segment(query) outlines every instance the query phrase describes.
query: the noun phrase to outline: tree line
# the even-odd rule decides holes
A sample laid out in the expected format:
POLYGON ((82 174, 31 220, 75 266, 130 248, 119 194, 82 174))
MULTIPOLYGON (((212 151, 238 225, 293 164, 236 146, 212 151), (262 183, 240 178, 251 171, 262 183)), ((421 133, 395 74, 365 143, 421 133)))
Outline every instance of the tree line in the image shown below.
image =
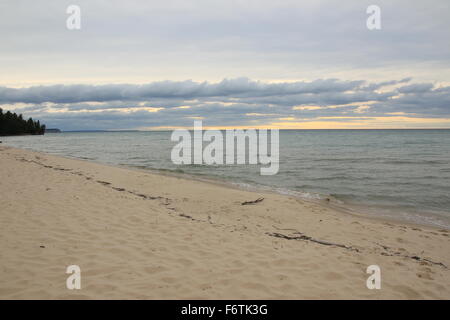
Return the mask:
POLYGON ((18 115, 9 111, 3 114, 3 111, 0 107, 0 135, 24 135, 28 134, 33 135, 40 135, 44 134, 45 130, 45 125, 40 124, 39 120, 35 121, 30 117, 28 120, 23 119, 22 113, 18 115))

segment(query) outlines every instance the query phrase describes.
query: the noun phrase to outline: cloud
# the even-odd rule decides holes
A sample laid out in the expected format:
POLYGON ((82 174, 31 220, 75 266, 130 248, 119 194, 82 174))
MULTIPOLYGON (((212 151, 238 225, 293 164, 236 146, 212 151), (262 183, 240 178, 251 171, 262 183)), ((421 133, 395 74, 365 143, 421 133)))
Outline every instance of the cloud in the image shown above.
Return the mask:
POLYGON ((364 88, 367 89, 365 90, 371 91, 379 89, 383 87, 406 83, 411 81, 412 79, 412 77, 409 77, 399 80, 383 81, 385 82, 375 83, 370 84, 364 88))
POLYGON ((353 116, 353 122, 361 119, 361 115, 373 119, 384 119, 402 116, 414 118, 445 119, 450 117, 450 87, 443 86, 437 87, 429 83, 413 83, 405 85, 411 79, 389 80, 378 83, 368 83, 362 80, 350 81, 335 79, 319 79, 311 81, 283 82, 272 83, 252 80, 247 78, 223 79, 218 82, 172 81, 154 82, 142 85, 129 84, 37 86, 25 88, 0 87, 0 107, 38 118, 49 126, 66 130, 89 129, 126 129, 191 126, 194 119, 202 119, 208 126, 270 126, 281 121, 292 123, 300 119, 304 122, 322 121, 348 122, 353 116), (392 88, 379 93, 379 88, 392 88))
POLYGON ((369 74, 372 80, 401 79, 410 74, 421 81, 449 81, 450 45, 450 20, 448 16, 448 0, 434 0, 431 6, 420 0, 378 0, 376 4, 381 8, 382 30, 371 31, 366 28, 367 8, 373 2, 366 0, 349 0, 340 2, 333 0, 236 1, 192 0, 143 1, 139 0, 118 1, 76 0, 81 9, 82 28, 78 31, 69 31, 66 27, 66 8, 72 2, 47 0, 27 1, 0 1, 0 51, 2 55, 0 62, 0 84, 7 86, 52 83, 139 83, 164 79, 191 79, 216 81, 225 77, 247 76, 254 79, 277 80, 315 79, 332 77, 350 79, 366 78, 369 74))
POLYGON ((401 87, 397 90, 401 93, 409 94, 410 93, 422 93, 430 91, 432 88, 433 90, 434 85, 430 83, 420 83, 418 84, 413 84, 401 87))
POLYGON ((186 81, 161 81, 142 85, 122 84, 98 85, 67 85, 37 86, 26 88, 16 88, 0 87, 0 103, 42 103, 46 102, 61 103, 96 102, 121 101, 144 101, 150 99, 170 98, 183 99, 214 97, 260 97, 301 94, 315 94, 344 92, 357 89, 365 81, 340 81, 335 79, 317 80, 309 82, 275 83, 266 83, 258 81, 253 81, 247 78, 238 78, 236 79, 225 79, 218 83, 186 81))

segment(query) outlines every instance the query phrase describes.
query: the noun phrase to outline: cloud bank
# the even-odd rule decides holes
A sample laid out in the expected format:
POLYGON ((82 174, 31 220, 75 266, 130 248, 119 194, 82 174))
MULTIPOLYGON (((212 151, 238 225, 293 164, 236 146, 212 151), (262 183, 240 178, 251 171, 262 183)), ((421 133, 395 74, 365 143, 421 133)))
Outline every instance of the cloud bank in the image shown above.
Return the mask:
POLYGON ((350 81, 335 79, 319 79, 312 81, 280 82, 275 83, 251 80, 247 78, 223 79, 219 82, 173 81, 162 81, 145 84, 67 85, 35 86, 24 88, 0 87, 0 107, 6 110, 14 110, 40 119, 50 127, 56 127, 67 130, 106 129, 159 129, 181 127, 190 127, 195 119, 202 119, 206 127, 278 127, 282 128, 401 127, 450 127, 450 86, 437 86, 431 83, 413 83, 411 78, 372 83, 362 80, 350 81))

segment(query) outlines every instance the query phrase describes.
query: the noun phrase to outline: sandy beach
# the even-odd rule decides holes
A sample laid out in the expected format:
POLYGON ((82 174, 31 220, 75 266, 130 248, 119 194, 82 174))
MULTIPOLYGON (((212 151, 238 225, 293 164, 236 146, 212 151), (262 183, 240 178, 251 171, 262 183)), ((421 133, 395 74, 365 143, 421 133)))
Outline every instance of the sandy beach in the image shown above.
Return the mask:
POLYGON ((0 146, 0 269, 0 299, 450 299, 450 233, 446 230, 373 219, 344 213, 323 204, 310 202, 277 194, 244 191, 210 183, 151 173, 0 146), (81 270, 81 290, 66 289, 66 267, 77 264, 81 270), (366 286, 368 265, 378 265, 381 269, 381 290, 369 290, 366 286), (254 204, 241 204, 260 198, 264 199, 254 204))

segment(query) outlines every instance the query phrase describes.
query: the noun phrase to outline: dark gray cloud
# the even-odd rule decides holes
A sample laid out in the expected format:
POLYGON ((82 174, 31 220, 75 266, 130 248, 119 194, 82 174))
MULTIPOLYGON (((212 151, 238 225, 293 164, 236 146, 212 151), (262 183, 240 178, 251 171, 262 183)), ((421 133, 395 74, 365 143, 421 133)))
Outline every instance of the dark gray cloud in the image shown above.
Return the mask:
POLYGON ((340 81, 335 79, 317 80, 310 82, 276 83, 265 83, 244 78, 237 79, 225 79, 218 83, 186 81, 163 81, 142 85, 121 84, 103 85, 64 85, 40 86, 25 88, 14 88, 0 87, 0 103, 35 103, 52 102, 57 103, 96 102, 119 101, 135 101, 158 98, 180 98, 185 99, 211 97, 259 97, 281 95, 306 94, 315 94, 341 92, 358 89, 364 81, 340 81))
POLYGON ((400 80, 395 80, 385 81, 377 83, 372 83, 366 86, 365 89, 369 91, 371 91, 379 89, 383 87, 390 86, 398 84, 410 82, 412 79, 412 77, 408 77, 400 80))
POLYGON ((407 93, 420 93, 429 92, 434 86, 433 84, 429 83, 421 83, 417 84, 413 84, 405 86, 402 87, 397 90, 401 93, 409 94, 407 93))
POLYGON ((364 81, 344 81, 336 79, 324 79, 307 82, 292 82, 270 83, 241 78, 227 79, 216 83, 187 81, 168 81, 151 83, 144 85, 103 85, 41 86, 26 88, 0 88, 0 107, 4 108, 13 107, 16 112, 22 112, 26 116, 38 117, 50 126, 56 126, 66 130, 89 129, 131 129, 136 128, 190 126, 195 119, 202 119, 210 126, 262 125, 283 121, 306 121, 320 118, 339 117, 359 119, 363 117, 389 117, 401 114, 419 118, 450 118, 450 87, 437 87, 428 83, 408 83, 412 79, 391 80, 378 83, 368 83, 364 81))

